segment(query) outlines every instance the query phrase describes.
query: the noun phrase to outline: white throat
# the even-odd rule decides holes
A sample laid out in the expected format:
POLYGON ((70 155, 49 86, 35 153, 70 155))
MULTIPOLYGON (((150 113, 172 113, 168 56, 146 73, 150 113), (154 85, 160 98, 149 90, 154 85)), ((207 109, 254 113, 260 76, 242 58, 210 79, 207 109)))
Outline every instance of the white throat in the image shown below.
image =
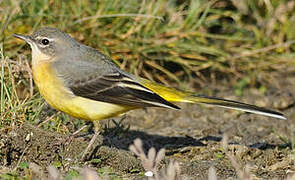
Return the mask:
POLYGON ((30 44, 32 51, 32 66, 34 66, 45 61, 49 61, 52 57, 49 56, 45 54, 40 51, 36 44, 32 43, 30 43, 30 44))

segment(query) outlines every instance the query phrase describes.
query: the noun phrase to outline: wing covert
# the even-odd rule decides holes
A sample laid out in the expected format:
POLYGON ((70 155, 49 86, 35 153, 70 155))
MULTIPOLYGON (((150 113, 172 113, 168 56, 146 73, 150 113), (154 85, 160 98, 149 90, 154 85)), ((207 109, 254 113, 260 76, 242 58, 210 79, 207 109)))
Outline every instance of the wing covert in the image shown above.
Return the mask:
POLYGON ((106 74, 102 76, 90 76, 83 80, 74 81, 70 87, 71 91, 77 96, 88 98, 93 100, 129 106, 142 107, 147 107, 154 106, 171 108, 176 109, 180 109, 177 106, 167 101, 160 96, 149 89, 145 87, 131 78, 118 71, 112 73, 106 74))

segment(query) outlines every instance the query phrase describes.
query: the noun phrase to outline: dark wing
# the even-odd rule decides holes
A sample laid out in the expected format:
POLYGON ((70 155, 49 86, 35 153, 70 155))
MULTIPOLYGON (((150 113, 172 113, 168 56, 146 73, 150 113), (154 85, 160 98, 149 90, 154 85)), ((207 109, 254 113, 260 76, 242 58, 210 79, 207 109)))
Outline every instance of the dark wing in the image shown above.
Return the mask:
POLYGON ((164 107, 176 109, 180 109, 180 108, 164 99, 157 94, 140 84, 130 77, 124 74, 119 71, 114 72, 99 76, 90 76, 86 79, 72 82, 69 87, 74 94, 81 97, 88 98, 93 100, 123 105, 137 107, 152 107, 150 106, 164 107))

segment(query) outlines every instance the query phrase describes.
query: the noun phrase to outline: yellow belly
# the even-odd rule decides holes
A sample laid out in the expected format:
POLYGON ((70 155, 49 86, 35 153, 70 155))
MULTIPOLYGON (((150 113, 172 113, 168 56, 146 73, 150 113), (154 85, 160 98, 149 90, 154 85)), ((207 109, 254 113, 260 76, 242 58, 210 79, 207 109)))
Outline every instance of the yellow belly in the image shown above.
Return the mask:
POLYGON ((35 83, 39 89, 40 93, 44 98, 52 107, 56 109, 64 112, 72 116, 86 120, 94 121, 108 118, 116 116, 135 108, 131 107, 118 105, 102 102, 97 101, 85 98, 76 96, 69 90, 65 87, 62 81, 56 76, 56 71, 52 70, 49 62, 44 62, 33 67, 33 74, 35 83))

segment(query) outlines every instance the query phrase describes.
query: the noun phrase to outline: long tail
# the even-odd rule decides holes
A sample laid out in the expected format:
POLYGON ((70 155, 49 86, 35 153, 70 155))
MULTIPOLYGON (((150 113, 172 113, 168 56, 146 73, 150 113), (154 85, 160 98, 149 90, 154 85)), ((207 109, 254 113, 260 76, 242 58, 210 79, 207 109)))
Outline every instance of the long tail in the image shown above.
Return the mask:
POLYGON ((185 99, 193 103, 201 103, 205 104, 218 106, 230 109, 239 110, 251 113, 258 114, 262 115, 276 118, 281 119, 286 119, 286 118, 282 113, 278 112, 268 109, 240 102, 229 100, 214 97, 210 97, 202 95, 195 95, 191 96, 186 97, 188 98, 183 98, 185 99))
POLYGON ((180 102, 195 103, 199 103, 218 106, 230 109, 239 110, 251 113, 272 117, 280 119, 286 119, 286 118, 282 113, 271 110, 253 105, 248 104, 235 101, 212 97, 200 95, 193 95, 190 93, 183 92, 178 90, 154 83, 144 79, 141 79, 141 82, 147 87, 161 96, 161 97, 170 102, 180 102))

